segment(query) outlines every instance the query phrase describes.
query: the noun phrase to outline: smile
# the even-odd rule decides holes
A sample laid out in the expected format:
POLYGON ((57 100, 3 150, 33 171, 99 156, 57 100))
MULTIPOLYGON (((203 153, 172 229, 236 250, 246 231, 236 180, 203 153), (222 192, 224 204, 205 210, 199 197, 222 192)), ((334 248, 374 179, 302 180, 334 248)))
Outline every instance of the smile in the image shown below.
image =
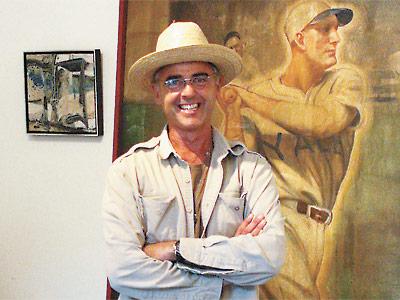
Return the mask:
POLYGON ((335 56, 336 54, 336 50, 328 50, 326 51, 329 56, 335 56))
POLYGON ((187 110, 185 111, 192 110, 196 110, 199 106, 199 104, 197 103, 193 103, 195 104, 184 104, 178 105, 181 110, 187 110))

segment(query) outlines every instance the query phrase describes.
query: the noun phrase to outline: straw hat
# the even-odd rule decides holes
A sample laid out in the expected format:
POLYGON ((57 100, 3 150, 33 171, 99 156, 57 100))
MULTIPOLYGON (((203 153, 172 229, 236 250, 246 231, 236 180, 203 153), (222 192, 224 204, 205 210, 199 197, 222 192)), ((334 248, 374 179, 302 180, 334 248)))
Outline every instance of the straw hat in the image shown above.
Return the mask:
POLYGON ((322 1, 305 1, 297 4, 290 10, 286 20, 284 31, 290 43, 292 41, 295 39, 297 33, 301 32, 307 25, 315 24, 327 17, 335 14, 339 22, 339 26, 343 26, 347 24, 352 20, 353 16, 353 10, 346 8, 331 8, 326 2, 322 1))
POLYGON ((240 57, 237 53, 230 49, 221 45, 213 44, 209 44, 205 35, 197 24, 190 22, 175 22, 162 32, 159 37, 157 42, 156 51, 144 56, 135 62, 131 67, 128 74, 130 82, 134 85, 134 88, 146 93, 150 93, 150 87, 155 72, 164 66, 177 63, 196 61, 209 62, 215 65, 218 69, 221 75, 223 75, 226 83, 231 81, 241 72, 242 66, 242 62, 240 57))

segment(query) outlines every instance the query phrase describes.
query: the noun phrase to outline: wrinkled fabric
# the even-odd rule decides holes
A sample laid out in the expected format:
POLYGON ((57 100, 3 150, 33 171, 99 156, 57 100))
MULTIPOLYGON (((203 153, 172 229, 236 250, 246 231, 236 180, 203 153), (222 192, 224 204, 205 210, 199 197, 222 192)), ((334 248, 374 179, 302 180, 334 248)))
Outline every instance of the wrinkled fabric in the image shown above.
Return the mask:
POLYGON ((107 273, 112 287, 121 294, 120 299, 136 298, 141 299, 257 299, 257 285, 264 283, 278 272, 283 262, 285 250, 284 221, 281 214, 276 185, 269 163, 259 154, 248 151, 242 144, 236 143, 229 144, 216 130, 212 131, 214 147, 201 206, 201 215, 203 226, 202 238, 194 238, 194 215, 192 183, 189 165, 179 157, 171 145, 166 127, 161 135, 146 142, 134 146, 124 155, 115 161, 109 171, 104 198, 103 212, 106 247, 107 273), (162 262, 147 256, 142 250, 144 244, 180 239, 180 254, 190 265, 179 264, 168 261, 162 262), (265 214, 268 223, 258 236, 244 235, 233 237, 237 228, 250 213, 256 215, 265 214))
MULTIPOLYGON (((287 254, 286 261, 279 275, 271 281, 267 283, 264 289, 269 297, 276 299, 316 299, 320 297, 316 282, 321 266, 324 253, 325 237, 325 225, 319 223, 303 214, 299 214, 296 209, 298 201, 303 201, 310 205, 315 205, 332 210, 335 204, 340 187, 349 169, 350 158, 357 160, 358 158, 351 154, 353 150, 355 133, 366 124, 364 119, 366 114, 365 97, 365 88, 362 76, 358 71, 347 65, 328 70, 319 83, 311 88, 305 93, 299 89, 284 85, 281 81, 280 76, 255 84, 247 89, 252 92, 274 100, 299 104, 324 106, 328 102, 337 102, 358 112, 352 124, 337 134, 324 138, 319 138, 292 133, 287 127, 281 132, 271 132, 271 128, 267 124, 267 119, 248 107, 242 108, 241 112, 244 122, 243 127, 257 137, 256 141, 257 151, 267 158, 272 167, 277 180, 283 215, 285 216, 287 240, 287 254)), ((338 214, 333 217, 338 219, 338 214)))

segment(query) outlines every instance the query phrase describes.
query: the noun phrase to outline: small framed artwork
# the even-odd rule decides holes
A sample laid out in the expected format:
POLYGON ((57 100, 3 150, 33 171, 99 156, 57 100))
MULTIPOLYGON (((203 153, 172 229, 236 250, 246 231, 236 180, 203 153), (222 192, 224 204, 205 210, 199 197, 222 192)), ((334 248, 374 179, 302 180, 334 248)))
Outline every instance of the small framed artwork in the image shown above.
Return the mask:
POLYGON ((90 51, 68 51, 46 52, 24 52, 25 92, 26 114, 26 128, 28 134, 39 135, 70 135, 99 136, 103 134, 102 90, 101 73, 101 63, 100 50, 90 51))

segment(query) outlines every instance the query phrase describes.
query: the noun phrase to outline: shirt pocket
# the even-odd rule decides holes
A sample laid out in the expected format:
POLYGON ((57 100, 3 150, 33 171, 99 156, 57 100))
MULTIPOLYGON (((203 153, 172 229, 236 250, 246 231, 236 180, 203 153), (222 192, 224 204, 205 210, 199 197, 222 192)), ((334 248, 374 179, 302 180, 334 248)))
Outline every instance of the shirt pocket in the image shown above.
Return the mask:
POLYGON ((220 193, 217 200, 215 210, 216 215, 214 219, 218 224, 218 232, 214 234, 219 234, 230 237, 234 236, 234 234, 239 225, 243 222, 244 206, 245 201, 244 198, 239 197, 224 193, 220 193))
MULTIPOLYGON (((173 228, 174 212, 175 196, 167 196, 155 195, 147 196, 145 195, 140 197, 143 209, 144 229, 146 235, 146 239, 147 243, 152 243, 167 240, 173 228)), ((178 216, 175 216, 175 220, 176 220, 178 216)))

